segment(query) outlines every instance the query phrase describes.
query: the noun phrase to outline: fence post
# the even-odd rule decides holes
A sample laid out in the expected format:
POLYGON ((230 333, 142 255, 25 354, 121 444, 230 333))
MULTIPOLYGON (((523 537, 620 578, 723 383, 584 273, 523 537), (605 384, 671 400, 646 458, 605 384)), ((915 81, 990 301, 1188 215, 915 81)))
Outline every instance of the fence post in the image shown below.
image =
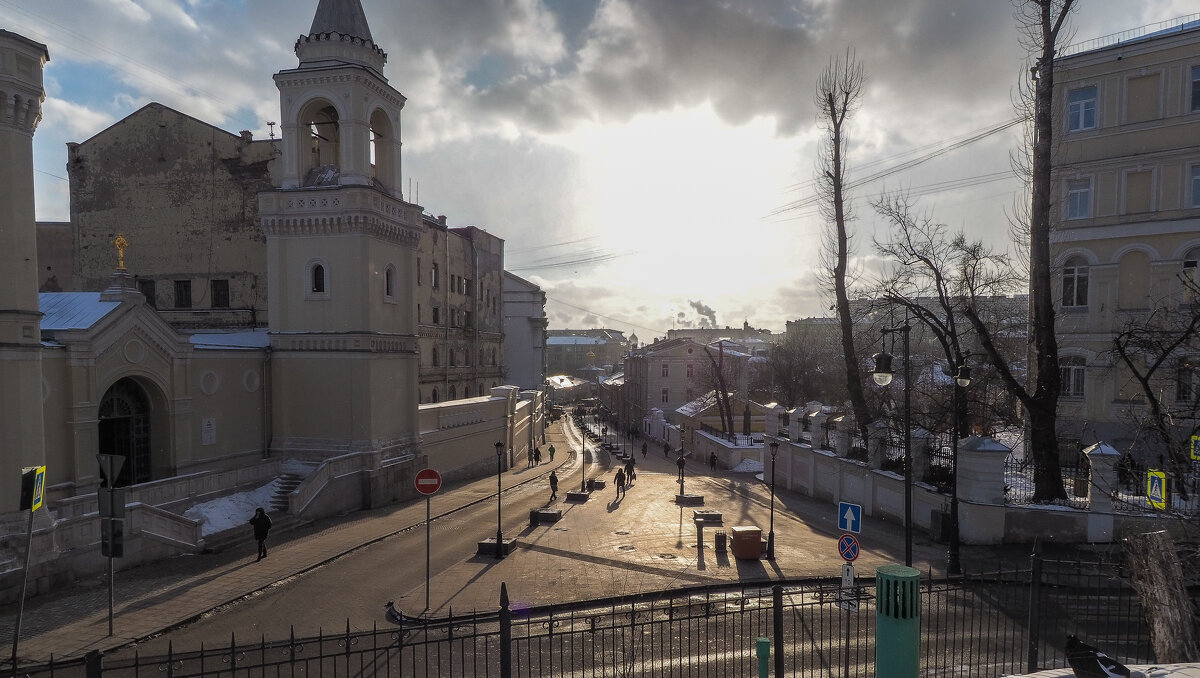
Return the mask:
POLYGON ((773 600, 773 622, 775 678, 784 678, 784 662, 783 605, 783 587, 775 584, 772 588, 773 600))
POLYGON ((1039 611, 1040 589, 1043 563, 1040 551, 1040 543, 1035 540, 1031 560, 1028 627, 1029 631, 1029 637, 1026 673, 1033 673, 1037 671, 1040 637, 1040 615, 1039 611))
POLYGON ((84 658, 85 666, 85 674, 86 678, 101 678, 103 671, 103 654, 97 650, 92 650, 87 653, 84 658))
POLYGON ((499 620, 500 626, 499 632, 500 636, 500 678, 511 678, 512 673, 511 658, 511 612, 509 608, 509 598, 506 583, 501 583, 499 620))

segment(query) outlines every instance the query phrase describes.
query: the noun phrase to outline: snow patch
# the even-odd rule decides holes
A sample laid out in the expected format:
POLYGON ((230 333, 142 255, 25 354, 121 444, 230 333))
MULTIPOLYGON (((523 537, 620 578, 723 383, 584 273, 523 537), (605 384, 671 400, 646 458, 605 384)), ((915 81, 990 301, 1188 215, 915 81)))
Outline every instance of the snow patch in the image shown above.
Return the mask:
POLYGON ((207 536, 240 526, 248 526, 248 522, 258 507, 268 508, 272 497, 280 485, 277 479, 256 489, 227 496, 198 504, 186 510, 183 516, 201 522, 201 536, 207 536))
POLYGON ((764 471, 764 467, 762 461, 751 459, 743 459, 738 465, 729 470, 733 471, 731 472, 760 473, 764 471))

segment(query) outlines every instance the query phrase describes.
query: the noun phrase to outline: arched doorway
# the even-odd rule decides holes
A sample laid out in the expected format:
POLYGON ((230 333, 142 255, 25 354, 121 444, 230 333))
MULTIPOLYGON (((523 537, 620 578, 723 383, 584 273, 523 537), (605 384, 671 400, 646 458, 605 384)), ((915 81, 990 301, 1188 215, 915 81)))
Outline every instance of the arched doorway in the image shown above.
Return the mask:
POLYGON ((101 401, 99 409, 99 430, 98 453, 124 457, 125 461, 115 483, 109 481, 110 486, 119 487, 146 482, 152 480, 151 445, 151 415, 150 400, 145 390, 132 378, 122 378, 108 389, 101 401))

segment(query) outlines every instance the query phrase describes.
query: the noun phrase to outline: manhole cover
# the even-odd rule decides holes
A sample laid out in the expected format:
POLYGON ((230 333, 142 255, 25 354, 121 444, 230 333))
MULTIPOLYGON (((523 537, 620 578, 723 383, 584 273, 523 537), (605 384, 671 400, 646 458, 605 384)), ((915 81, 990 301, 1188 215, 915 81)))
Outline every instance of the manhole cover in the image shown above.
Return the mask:
POLYGON ((569 528, 561 527, 556 527, 552 529, 555 531, 568 531, 569 528))
POLYGON ((661 559, 669 560, 676 559, 676 556, 673 554, 658 554, 661 559))
POLYGON ((625 536, 623 535, 628 535, 631 533, 628 531, 617 531, 613 534, 625 536))
POLYGON ((623 545, 619 547, 618 546, 619 550, 626 551, 630 551, 635 550, 635 546, 631 545, 623 545))

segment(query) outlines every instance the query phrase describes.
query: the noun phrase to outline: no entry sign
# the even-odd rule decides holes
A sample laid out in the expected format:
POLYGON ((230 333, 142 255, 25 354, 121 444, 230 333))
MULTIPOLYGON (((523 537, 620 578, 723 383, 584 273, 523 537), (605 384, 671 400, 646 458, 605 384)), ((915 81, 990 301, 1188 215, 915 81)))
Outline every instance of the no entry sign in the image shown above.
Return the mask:
POLYGON ((427 468, 418 472, 415 476, 414 481, 416 490, 422 494, 427 495, 431 495, 437 492, 443 483, 440 474, 434 469, 427 468))

